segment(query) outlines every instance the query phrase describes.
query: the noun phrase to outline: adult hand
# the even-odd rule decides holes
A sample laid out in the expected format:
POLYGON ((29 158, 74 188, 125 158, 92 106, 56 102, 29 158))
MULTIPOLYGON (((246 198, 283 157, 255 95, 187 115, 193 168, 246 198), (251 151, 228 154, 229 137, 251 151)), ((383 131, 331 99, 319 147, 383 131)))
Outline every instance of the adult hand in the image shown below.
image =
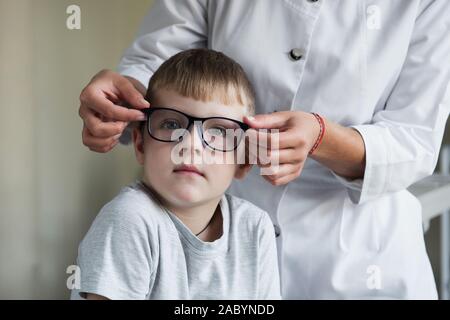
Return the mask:
POLYGON ((278 133, 271 132, 270 130, 259 132, 255 130, 250 130, 249 134, 251 141, 258 141, 258 145, 261 146, 260 141, 267 147, 267 163, 261 163, 258 157, 258 163, 260 167, 264 168, 264 178, 272 184, 277 186, 285 184, 299 177, 309 152, 314 145, 320 132, 320 125, 315 116, 310 113, 299 111, 283 111, 270 114, 257 115, 254 117, 247 117, 243 120, 254 129, 278 129, 278 133), (259 140, 253 140, 256 135, 259 140))
POLYGON ((138 109, 149 108, 149 103, 144 99, 145 89, 136 79, 128 78, 109 70, 103 70, 93 77, 89 84, 81 91, 79 114, 83 121, 82 141, 90 150, 103 153, 109 151, 117 144, 122 133, 130 121, 140 121, 145 120, 144 114, 140 110, 129 109, 123 106, 129 105, 132 108, 138 109))

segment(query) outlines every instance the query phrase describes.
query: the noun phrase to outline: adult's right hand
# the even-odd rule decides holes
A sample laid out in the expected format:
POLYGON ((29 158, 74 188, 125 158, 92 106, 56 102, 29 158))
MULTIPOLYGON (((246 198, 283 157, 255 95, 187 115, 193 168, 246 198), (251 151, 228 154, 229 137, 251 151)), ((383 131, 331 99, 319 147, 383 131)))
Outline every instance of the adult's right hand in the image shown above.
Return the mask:
POLYGON ((80 103, 79 114, 84 123, 82 133, 82 138, 83 144, 93 151, 104 153, 109 151, 117 144, 122 133, 130 121, 141 121, 145 120, 144 114, 140 111, 135 109, 149 108, 149 103, 144 99, 145 89, 137 80, 123 76, 110 70, 103 70, 93 77, 89 84, 82 91, 80 97, 80 103))

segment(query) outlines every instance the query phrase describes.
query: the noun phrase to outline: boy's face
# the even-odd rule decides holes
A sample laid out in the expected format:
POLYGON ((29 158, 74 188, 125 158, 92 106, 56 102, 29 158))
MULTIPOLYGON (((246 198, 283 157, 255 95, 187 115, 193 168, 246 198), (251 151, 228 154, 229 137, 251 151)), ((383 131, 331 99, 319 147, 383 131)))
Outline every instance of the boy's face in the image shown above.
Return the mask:
MULTIPOLYGON (((133 133, 133 138, 137 160, 144 168, 144 181, 150 185, 168 205, 176 207, 190 207, 203 204, 211 200, 220 198, 231 183, 234 177, 243 178, 251 166, 237 164, 236 151, 223 152, 213 151, 204 145, 196 126, 192 125, 189 129, 189 134, 180 142, 164 142, 154 139, 149 135, 146 126, 143 131, 136 128, 133 133)), ((203 118, 210 117, 224 117, 236 120, 242 121, 245 114, 245 107, 241 105, 225 105, 215 101, 205 102, 182 96, 174 91, 160 89, 152 98, 152 106, 171 108, 195 117, 203 118)))

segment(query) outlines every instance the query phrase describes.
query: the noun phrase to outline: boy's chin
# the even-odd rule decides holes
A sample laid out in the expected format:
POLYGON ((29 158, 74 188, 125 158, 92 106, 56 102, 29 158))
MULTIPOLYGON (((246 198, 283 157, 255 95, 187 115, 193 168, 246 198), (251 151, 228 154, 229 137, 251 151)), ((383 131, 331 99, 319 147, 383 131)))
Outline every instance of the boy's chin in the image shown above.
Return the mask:
POLYGON ((182 189, 177 188, 171 191, 169 200, 172 205, 179 207, 187 207, 185 208, 191 207, 202 204, 215 197, 213 197, 208 194, 204 191, 198 190, 192 186, 189 188, 180 188, 182 189))
POLYGON ((172 197, 172 202, 178 206, 184 206, 189 207, 203 202, 208 199, 206 198, 204 194, 202 196, 201 192, 200 192, 193 190, 188 190, 190 191, 182 192, 173 192, 172 197))

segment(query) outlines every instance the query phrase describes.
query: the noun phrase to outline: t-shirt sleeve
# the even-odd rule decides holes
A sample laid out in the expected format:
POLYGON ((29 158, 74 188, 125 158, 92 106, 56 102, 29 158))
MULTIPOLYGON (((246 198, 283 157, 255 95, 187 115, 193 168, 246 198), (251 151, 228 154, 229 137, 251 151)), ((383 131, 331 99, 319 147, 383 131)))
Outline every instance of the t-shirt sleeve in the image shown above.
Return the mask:
POLYGON ((260 222, 259 245, 259 262, 258 266, 259 286, 258 290, 259 292, 259 299, 281 299, 280 282, 275 234, 273 225, 270 218, 267 213, 264 212, 260 222))
POLYGON ((152 268, 150 239, 148 225, 141 215, 126 208, 119 208, 107 204, 100 212, 79 247, 78 258, 77 262, 80 268, 80 295, 84 298, 86 293, 93 293, 111 299, 145 299, 149 291, 152 268))

